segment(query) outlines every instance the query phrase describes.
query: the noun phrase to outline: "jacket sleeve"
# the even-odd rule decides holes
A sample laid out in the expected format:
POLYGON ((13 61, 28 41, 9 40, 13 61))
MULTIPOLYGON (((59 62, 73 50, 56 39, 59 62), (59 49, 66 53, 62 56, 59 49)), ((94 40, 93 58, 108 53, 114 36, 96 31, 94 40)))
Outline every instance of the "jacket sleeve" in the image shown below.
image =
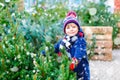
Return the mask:
POLYGON ((78 40, 77 45, 75 49, 75 52, 74 57, 78 59, 79 60, 84 59, 82 58, 87 58, 87 55, 86 50, 87 52, 86 45, 86 39, 85 41, 84 37, 82 37, 78 40))
POLYGON ((62 40, 59 40, 54 46, 54 52, 56 53, 60 52, 60 48, 59 48, 62 40))

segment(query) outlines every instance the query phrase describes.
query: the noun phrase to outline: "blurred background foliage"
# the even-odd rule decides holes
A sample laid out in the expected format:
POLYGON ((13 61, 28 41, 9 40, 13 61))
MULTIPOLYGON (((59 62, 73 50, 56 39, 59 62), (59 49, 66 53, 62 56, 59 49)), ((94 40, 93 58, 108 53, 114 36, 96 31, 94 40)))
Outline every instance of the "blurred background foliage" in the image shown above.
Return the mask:
MULTIPOLYGON (((66 65, 70 62, 67 57, 64 50, 63 49, 63 54, 62 58, 59 59, 60 63, 57 62, 57 56, 54 52, 54 45, 61 37, 64 34, 62 30, 62 22, 66 15, 69 10, 73 10, 77 12, 79 21, 82 27, 83 26, 109 26, 113 27, 113 40, 114 40, 118 32, 117 24, 116 24, 120 18, 118 14, 111 13, 108 9, 110 7, 105 4, 106 0, 98 0, 98 2, 96 2, 89 0, 85 0, 80 2, 72 3, 72 0, 67 1, 65 0, 55 1, 49 0, 36 0, 36 2, 28 8, 26 10, 25 6, 23 9, 19 10, 20 6, 20 2, 18 2, 22 0, 1 0, 0 3, 0 55, 0 79, 4 79, 4 80, 8 79, 13 80, 17 79, 36 80, 67 80, 72 79, 70 80, 75 80, 75 74, 70 71, 69 70, 69 65, 66 65)), ((92 53, 88 55, 90 56, 93 55, 93 48, 96 46, 93 44, 88 46, 88 50, 92 53)), ((94 43, 95 43, 95 39, 93 39, 93 43, 94 43)))

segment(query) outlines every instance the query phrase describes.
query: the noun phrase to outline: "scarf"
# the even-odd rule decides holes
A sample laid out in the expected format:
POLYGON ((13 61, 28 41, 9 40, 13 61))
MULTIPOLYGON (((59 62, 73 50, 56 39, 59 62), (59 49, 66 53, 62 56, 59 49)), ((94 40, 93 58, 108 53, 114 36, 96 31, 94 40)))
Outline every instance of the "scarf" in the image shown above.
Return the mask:
POLYGON ((66 52, 68 57, 69 57, 70 60, 71 58, 71 54, 70 56, 69 50, 78 38, 78 36, 72 36, 72 37, 65 35, 67 36, 64 36, 63 40, 62 40, 59 48, 62 49, 64 48, 62 47, 65 47, 67 51, 68 52, 66 52))
POLYGON ((64 46, 66 48, 68 57, 71 58, 71 56, 69 52, 69 50, 73 45, 78 38, 80 37, 84 37, 84 33, 81 31, 79 31, 77 35, 71 37, 67 35, 65 35, 60 44, 59 48, 62 49, 63 49, 64 46))
POLYGON ((71 48, 74 43, 78 38, 78 36, 72 36, 72 37, 65 35, 67 36, 64 36, 63 40, 62 40, 60 45, 60 49, 63 49, 64 46, 67 50, 71 48))
POLYGON ((65 35, 61 42, 60 47, 58 48, 63 49, 64 46, 67 50, 71 48, 74 43, 78 38, 79 37, 84 37, 84 34, 82 30, 80 28, 80 30, 77 35, 71 37, 67 35, 65 35))

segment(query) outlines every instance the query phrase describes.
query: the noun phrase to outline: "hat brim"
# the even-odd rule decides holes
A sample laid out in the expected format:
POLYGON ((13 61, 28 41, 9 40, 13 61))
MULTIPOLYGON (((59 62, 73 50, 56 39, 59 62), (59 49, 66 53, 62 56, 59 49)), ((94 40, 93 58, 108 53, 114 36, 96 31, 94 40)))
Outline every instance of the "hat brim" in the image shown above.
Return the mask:
POLYGON ((73 20, 69 20, 65 22, 64 27, 64 32, 65 34, 65 29, 67 25, 67 24, 71 23, 75 23, 78 27, 79 31, 80 30, 80 26, 78 22, 79 21, 73 20))

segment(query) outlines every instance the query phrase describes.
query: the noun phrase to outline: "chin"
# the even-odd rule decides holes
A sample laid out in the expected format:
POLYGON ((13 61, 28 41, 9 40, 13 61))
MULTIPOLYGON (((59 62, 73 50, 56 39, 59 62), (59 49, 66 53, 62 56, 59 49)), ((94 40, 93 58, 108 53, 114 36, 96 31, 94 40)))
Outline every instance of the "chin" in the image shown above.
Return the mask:
POLYGON ((74 36, 76 35, 74 35, 67 35, 71 37, 74 36))

